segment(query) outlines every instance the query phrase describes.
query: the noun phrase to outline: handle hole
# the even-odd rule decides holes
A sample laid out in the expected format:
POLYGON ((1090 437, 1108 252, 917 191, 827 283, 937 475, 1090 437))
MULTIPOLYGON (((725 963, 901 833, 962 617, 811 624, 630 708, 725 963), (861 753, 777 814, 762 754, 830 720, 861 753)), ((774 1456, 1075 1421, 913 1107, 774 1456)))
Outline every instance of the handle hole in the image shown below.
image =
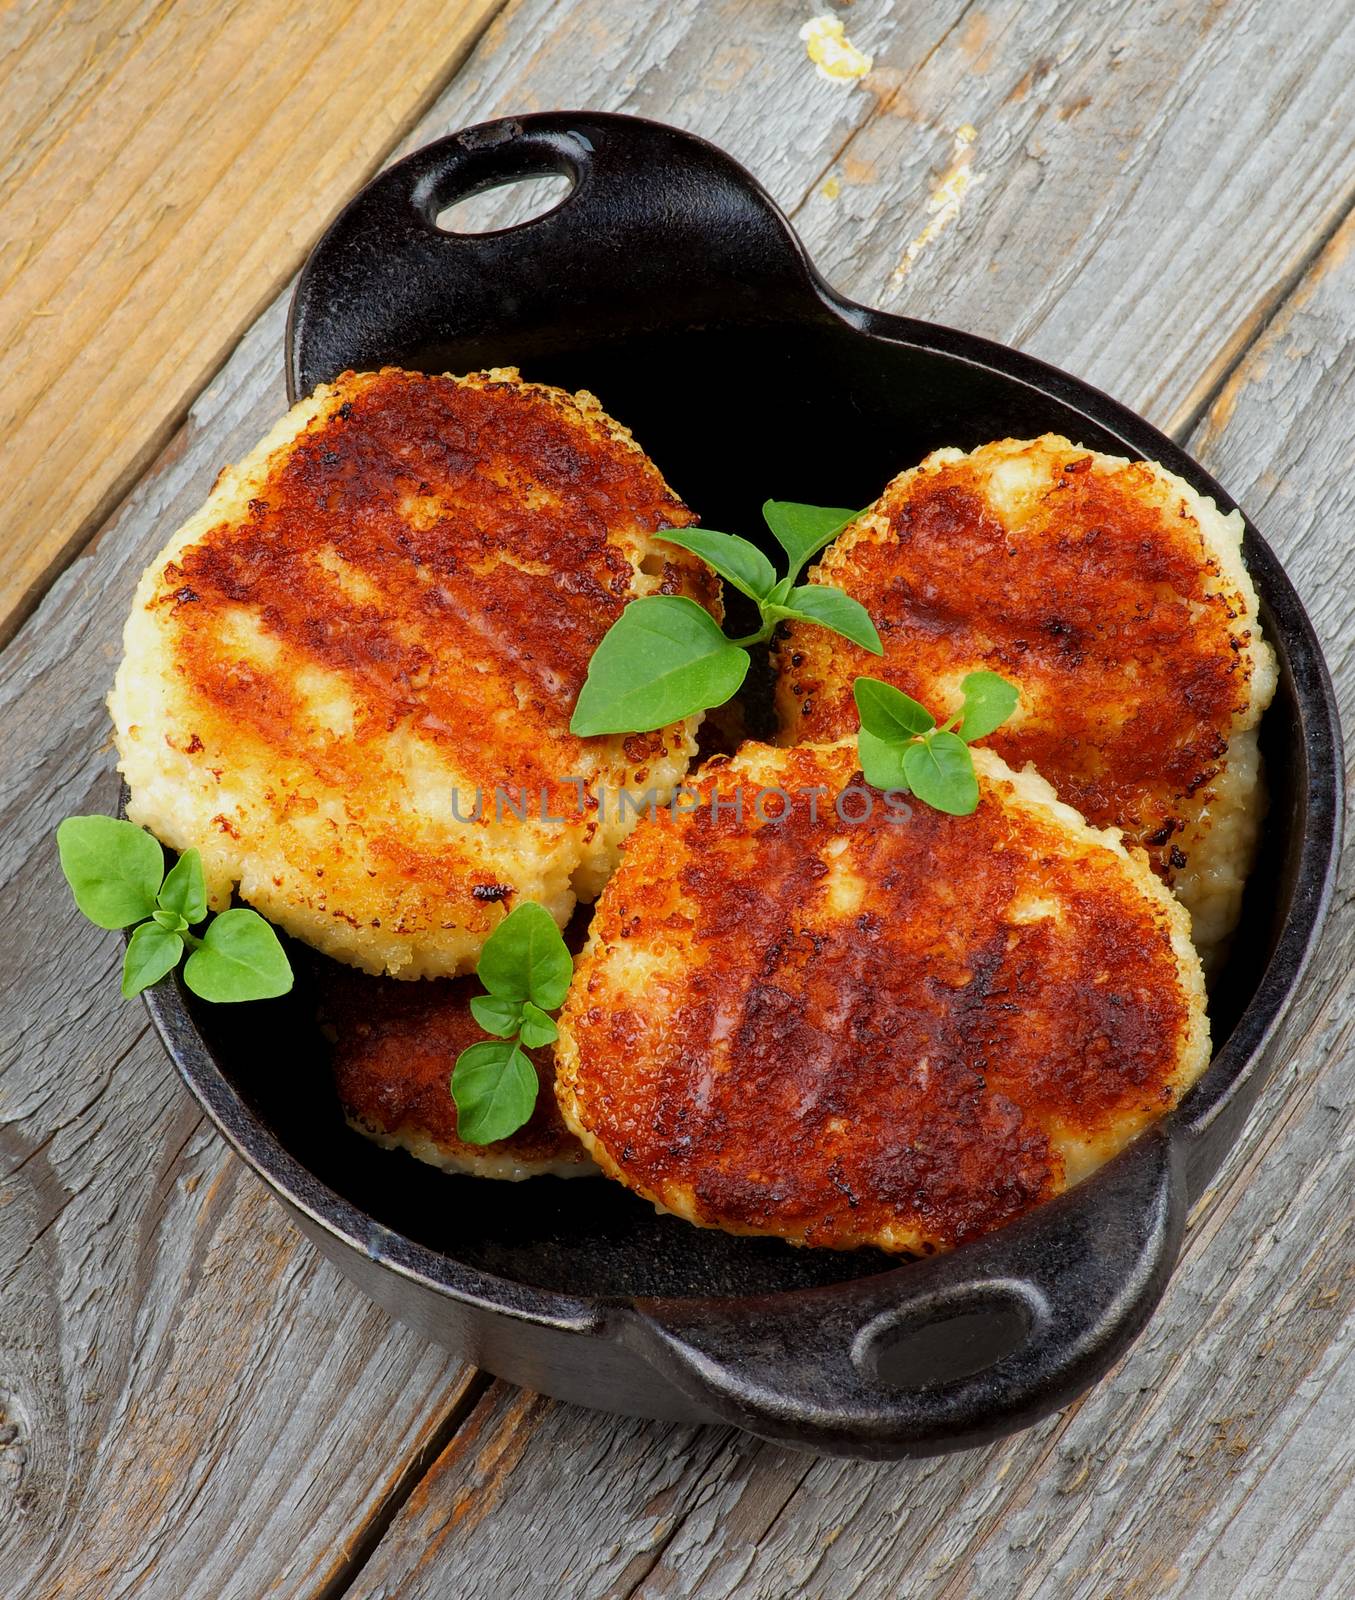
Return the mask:
POLYGON ((857 1367, 883 1387, 912 1390, 945 1384, 980 1373, 1015 1352, 1028 1339, 1034 1320, 1033 1308, 1022 1295, 999 1290, 971 1291, 918 1310, 904 1320, 879 1323, 862 1333, 855 1356, 857 1367))
POLYGON ((463 235, 483 234, 521 225, 545 216, 563 204, 574 188, 574 179, 567 173, 545 172, 509 178, 457 199, 437 213, 435 223, 441 231, 463 235))

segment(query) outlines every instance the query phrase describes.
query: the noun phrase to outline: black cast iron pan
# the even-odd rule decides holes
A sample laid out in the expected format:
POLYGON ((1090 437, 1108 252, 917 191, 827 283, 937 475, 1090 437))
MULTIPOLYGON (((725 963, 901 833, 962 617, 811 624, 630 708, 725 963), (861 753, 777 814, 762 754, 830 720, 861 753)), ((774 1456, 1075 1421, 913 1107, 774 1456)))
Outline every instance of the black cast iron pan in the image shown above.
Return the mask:
MULTIPOLYGON (((1081 1187, 988 1238, 927 1262, 813 1251, 697 1230, 600 1179, 502 1185, 448 1176, 372 1147, 344 1127, 327 1077, 304 966, 295 994, 264 1007, 205 1007, 171 983, 149 993, 155 1021, 186 1080, 226 1136, 339 1267, 396 1316, 500 1376, 588 1405, 655 1417, 727 1421, 802 1447, 872 1457, 924 1454, 985 1442, 1033 1422, 1089 1386, 1124 1351, 1160 1297, 1179 1249, 1185 1213, 1235 1137, 1266 1076, 1277 1026, 1301 979, 1331 893, 1340 818, 1339 728, 1325 665, 1300 602, 1268 547, 1249 525, 1246 550, 1283 675, 1262 735, 1274 795, 1263 854, 1248 891, 1242 933, 1212 998, 1215 1060, 1179 1109, 1081 1187)), ((595 390, 710 525, 753 530, 762 497, 865 505, 894 473, 936 447, 1058 431, 1091 448, 1157 459, 1229 508, 1228 494, 1168 439, 1095 389, 1025 356, 975 337, 847 303, 817 276, 785 218, 750 176, 712 145, 651 122, 594 113, 555 113, 489 123, 426 147, 376 178, 342 213, 310 257, 297 289, 288 333, 288 383, 294 399, 343 371, 395 364, 437 372, 513 363, 534 379, 595 390), (574 188, 554 211, 517 227, 471 237, 440 232, 434 220, 453 200, 525 175, 566 173, 574 188)))

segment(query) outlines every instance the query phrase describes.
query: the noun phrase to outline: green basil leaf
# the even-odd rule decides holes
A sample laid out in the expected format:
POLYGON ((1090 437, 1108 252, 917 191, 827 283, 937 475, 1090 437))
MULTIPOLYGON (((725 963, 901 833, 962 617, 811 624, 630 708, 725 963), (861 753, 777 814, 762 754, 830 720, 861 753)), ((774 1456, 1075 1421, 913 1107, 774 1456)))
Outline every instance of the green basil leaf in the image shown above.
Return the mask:
POLYGON ((172 971, 182 955, 184 944, 178 933, 167 930, 153 920, 136 928, 132 934, 125 953, 121 982, 121 992, 125 998, 131 998, 172 971))
POLYGON ((192 926, 205 920, 208 911, 203 870, 199 851, 194 848, 184 852, 165 878, 157 897, 159 907, 182 917, 186 925, 192 926))
POLYGON ((886 740, 925 734, 935 727, 935 719, 921 704, 890 684, 868 677, 858 677, 854 680, 853 691, 862 728, 886 740))
POLYGON ((730 643, 708 612, 686 597, 650 596, 630 602, 595 651, 570 722, 570 731, 580 736, 651 731, 726 702, 738 689, 749 667, 748 652, 730 643))
POLYGON ((162 929, 175 934, 181 934, 187 930, 188 925, 185 919, 177 913, 158 907, 152 914, 152 921, 162 929))
POLYGON ((542 1010, 528 1001, 522 1008, 522 1018, 520 1036, 522 1044, 528 1048, 540 1048, 555 1042, 558 1037, 558 1029, 554 1021, 542 1010))
POLYGON ((523 901, 499 924, 483 947, 476 970, 481 982, 492 995, 522 1005, 526 1000, 545 1010, 555 1010, 563 1003, 573 976, 572 958, 556 924, 545 908, 535 902, 523 901))
POLYGON ((838 589, 827 585, 809 584, 793 588, 780 606, 766 608, 768 615, 774 610, 791 619, 812 622, 830 629, 876 655, 883 655, 883 647, 874 624, 865 608, 857 601, 838 589))
POLYGON ((768 500, 763 505, 763 515, 767 525, 788 556, 792 576, 797 575, 809 559, 832 541, 834 537, 859 516, 860 512, 844 508, 822 507, 799 503, 768 500))
POLYGON ((776 573, 770 561, 756 545, 738 536, 699 527, 688 527, 680 529, 662 529, 656 537, 691 551, 724 579, 755 600, 763 598, 776 583, 776 573))
POLYGON ((1019 701, 1019 692, 1016 686, 996 673, 981 671, 968 674, 962 681, 963 703, 962 719, 956 731, 961 738, 968 742, 985 737, 1008 719, 1015 710, 1019 701))
POLYGON ((105 929, 122 928, 150 917, 156 905, 156 895, 164 876, 164 856, 159 842, 150 834, 130 822, 100 815, 68 817, 57 828, 57 840, 62 870, 72 890, 78 908, 91 921, 105 929))
POLYGON ((905 773, 913 794, 937 810, 954 815, 969 815, 978 807, 979 791, 971 754, 963 740, 952 732, 938 732, 905 746, 903 760, 905 773))
POLYGON ((857 737, 858 757, 866 782, 883 791, 909 792, 910 788, 904 765, 904 754, 908 747, 906 743, 879 737, 863 727, 857 737))
POLYGON ((189 956, 184 969, 184 980, 191 991, 211 1002, 234 1002, 276 997, 291 989, 293 978, 289 963, 272 927, 252 909, 236 908, 219 913, 208 926, 200 944, 189 956))
POLYGON ((507 1138, 530 1119, 537 1099, 538 1081, 535 1069, 515 1042, 495 1040, 471 1045, 458 1056, 451 1078, 451 1092, 457 1108, 457 1135, 463 1142, 483 1145, 507 1138))
POLYGON ((509 1038, 516 1035, 522 1022, 522 1006, 518 1001, 497 995, 486 994, 473 996, 470 1002, 470 1009, 476 1021, 485 1032, 503 1038, 509 1038))

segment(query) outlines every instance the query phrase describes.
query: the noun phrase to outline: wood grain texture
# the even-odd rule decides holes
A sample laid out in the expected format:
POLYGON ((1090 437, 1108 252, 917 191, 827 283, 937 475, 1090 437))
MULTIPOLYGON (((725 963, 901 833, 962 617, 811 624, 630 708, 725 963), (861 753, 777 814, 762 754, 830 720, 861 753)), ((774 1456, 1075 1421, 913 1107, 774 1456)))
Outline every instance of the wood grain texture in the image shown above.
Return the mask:
POLYGON ((1291 11, 1263 0, 1183 6, 1171 0, 1125 5, 1062 0, 1033 7, 1015 1, 967 8, 962 22, 924 55, 891 40, 879 53, 872 80, 882 108, 848 141, 796 220, 822 271, 867 301, 1002 339, 1060 364, 1133 404, 1162 427, 1186 424, 1355 200, 1355 127, 1332 124, 1355 76, 1355 16, 1337 6, 1295 28, 1291 11), (908 249, 938 217, 928 206, 953 162, 960 127, 976 135, 964 152, 973 178, 955 217, 907 264, 908 249))
MULTIPOLYGON (((1349 925, 1329 944, 1296 1033, 1301 1048, 1267 1100, 1160 1319, 1114 1380, 1068 1415, 1009 1445, 948 1461, 882 1469, 815 1462, 725 1434, 601 1418, 494 1387, 459 1434, 464 1375, 353 1298, 201 1128, 136 1009, 114 998, 115 942, 82 924, 62 895, 48 841, 59 817, 108 801, 111 763, 103 701, 136 573, 231 459, 282 409, 280 301, 255 325, 90 552, 62 575, 5 655, 0 691, 9 760, 0 770, 0 907, 30 916, 0 1027, 5 1171, 0 1218, 0 1377, 8 1421, 0 1426, 0 1594, 181 1596, 336 1595, 429 1452, 451 1443, 351 1587, 354 1594, 793 1594, 1150 1593, 1159 1524, 1184 1565, 1170 1592, 1205 1597, 1218 1576, 1244 1570, 1238 1593, 1282 1594, 1255 1554, 1281 1529, 1300 1594, 1337 1594, 1343 1460, 1330 1428, 1346 1389, 1332 1330, 1349 1302, 1339 1268, 1341 1173, 1329 1103, 1348 1109, 1346 1014, 1335 992, 1352 956, 1349 925), (1107 1532, 1123 1545, 1124 1584, 1108 1582, 1107 1532)), ((847 292, 926 316, 944 290, 950 319, 1082 367, 1161 422, 1195 415, 1201 373, 1224 374, 1332 227, 1333 195, 1350 187, 1338 130, 1314 142, 1307 116, 1332 121, 1340 99, 1327 24, 1236 3, 1203 32, 1194 8, 1028 5, 987 56, 973 29, 1013 13, 968 4, 856 5, 849 25, 881 65, 854 89, 815 78, 795 36, 805 11, 787 0, 678 1, 661 9, 524 0, 504 13, 417 132, 418 142, 475 119, 563 103, 636 111, 695 128, 741 157, 799 217, 811 248, 847 292), (1031 128, 1061 128, 1030 190, 1015 145, 886 296, 881 275, 928 222, 927 196, 976 84, 1009 82, 991 116, 1031 116, 1072 29, 1107 89, 1065 120, 1051 99, 1031 128), (1214 164, 1216 82, 1237 101, 1260 92, 1269 141, 1214 164), (1184 239, 1150 227, 1181 152, 1204 169, 1193 195, 1210 227, 1184 239), (1104 340, 1087 345, 1086 304, 1132 309, 1149 298, 1132 339, 1104 312, 1104 340), (1085 208, 1062 219, 1039 199, 1085 182, 1098 220, 1089 254, 1085 208), (1137 104, 1155 103, 1151 156, 1118 161, 1137 104), (1187 72, 1213 123, 1166 80, 1187 72), (1025 276, 990 299, 999 258, 1025 276), (860 143, 888 132, 871 178, 860 143), (880 186, 874 210, 852 210, 870 182, 880 186), (1306 71, 1304 116, 1285 110, 1306 71)), ((1336 655, 1351 648, 1347 588, 1340 585, 1342 450, 1336 354, 1349 339, 1349 282, 1330 265, 1337 242, 1212 411, 1199 448, 1287 554, 1336 655)), ((973 148, 980 169, 997 148, 986 113, 973 148)))
POLYGON ((293 272, 336 206, 378 164, 434 97, 503 0, 401 0, 366 6, 350 0, 232 0, 226 2, 119 0, 103 6, 58 6, 41 1, 5 8, 0 26, 0 300, 0 345, 7 357, 0 411, 0 471, 9 487, 0 510, 0 640, 8 635, 48 573, 113 505, 181 421, 186 407, 239 337, 293 272))

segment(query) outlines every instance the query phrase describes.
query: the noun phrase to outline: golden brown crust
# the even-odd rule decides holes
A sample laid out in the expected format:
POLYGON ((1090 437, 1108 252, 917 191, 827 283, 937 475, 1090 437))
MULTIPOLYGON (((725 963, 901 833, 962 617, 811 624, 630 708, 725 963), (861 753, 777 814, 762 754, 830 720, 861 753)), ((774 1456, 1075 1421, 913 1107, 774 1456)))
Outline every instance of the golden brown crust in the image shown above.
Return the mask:
POLYGON ((111 704, 134 817, 176 848, 200 848, 214 906, 226 904, 233 889, 297 935, 344 961, 409 977, 468 971, 489 932, 518 899, 537 899, 564 923, 577 897, 591 898, 611 868, 623 826, 579 789, 668 788, 681 777, 694 746, 695 721, 641 736, 578 740, 567 725, 592 652, 629 599, 650 592, 685 593, 719 613, 718 582, 700 562, 655 535, 693 519, 634 441, 590 397, 521 382, 510 368, 456 379, 391 370, 345 375, 300 404, 245 463, 224 473, 204 512, 180 531, 142 579, 111 704))
POLYGON ((778 710, 782 741, 836 739, 858 726, 851 686, 857 674, 887 679, 941 715, 958 708, 960 679, 970 670, 995 670, 1021 687, 1018 715, 985 742, 1014 767, 1030 763, 1092 823, 1120 827, 1170 882, 1181 869, 1235 733, 1254 727, 1274 688, 1273 661, 1259 633, 1255 596, 1238 554, 1241 519, 1227 518, 1160 467, 1093 454, 1055 435, 1032 441, 1000 441, 965 455, 943 450, 898 479, 829 552, 811 579, 842 588, 866 605, 886 646, 883 660, 811 626, 792 627, 778 648, 778 710))
POLYGON ((1202 981, 1181 908, 1114 836, 1089 830, 1042 782, 977 751, 982 798, 976 815, 956 819, 917 804, 907 821, 888 822, 882 796, 862 788, 843 808, 854 815, 874 793, 872 818, 850 826, 838 821, 835 797, 860 784, 853 741, 778 752, 756 744, 689 779, 705 803, 689 818, 664 814, 636 829, 594 915, 593 930, 562 1018, 556 1083, 563 1113, 605 1170, 657 1203, 702 1224, 837 1248, 944 1249, 1002 1224, 1086 1174, 1175 1101, 1209 1058, 1202 981), (794 801, 780 821, 758 822, 753 801, 760 786, 788 790, 794 801), (708 798, 715 787, 725 801, 744 789, 744 822, 727 805, 713 818, 708 798))
POLYGON ((320 986, 322 1020, 332 1042, 331 1059, 337 1093, 350 1123, 382 1143, 399 1144, 447 1169, 494 1175, 528 1176, 536 1172, 592 1171, 592 1162, 562 1122, 553 1094, 552 1049, 526 1051, 538 1073, 540 1091, 532 1119, 510 1138, 483 1146, 463 1143, 458 1136, 449 1080, 459 1053, 487 1037, 470 1012, 469 1000, 482 989, 475 979, 439 980, 416 983, 370 977, 327 962, 320 986))
MULTIPOLYGON (((508 769, 524 785, 553 784, 580 759, 582 741, 567 733, 567 721, 595 648, 633 593, 633 568, 615 530, 647 533, 693 520, 643 454, 623 447, 555 393, 509 380, 459 380, 391 370, 338 380, 335 401, 275 465, 244 521, 221 525, 165 566, 157 599, 176 619, 176 656, 208 719, 247 726, 273 746, 287 749, 305 715, 291 690, 297 671, 317 663, 340 676, 356 700, 353 732, 340 749, 297 752, 324 779, 360 775, 370 735, 416 717, 422 738, 453 749, 467 780, 492 786, 508 769), (220 620, 241 604, 254 609, 279 651, 264 686, 223 651, 220 620)), ((672 566, 670 585, 712 601, 715 589, 704 569, 672 566)))

